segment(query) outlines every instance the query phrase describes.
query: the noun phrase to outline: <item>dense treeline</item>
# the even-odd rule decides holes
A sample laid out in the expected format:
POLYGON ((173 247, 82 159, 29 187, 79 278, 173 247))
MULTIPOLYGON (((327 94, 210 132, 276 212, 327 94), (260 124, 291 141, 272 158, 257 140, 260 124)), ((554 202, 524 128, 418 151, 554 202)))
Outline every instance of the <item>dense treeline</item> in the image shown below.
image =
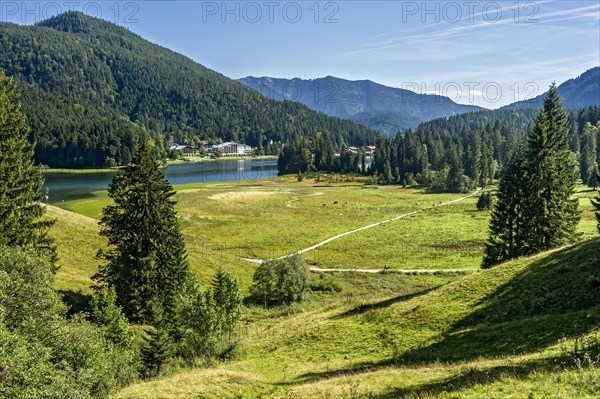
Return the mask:
MULTIPOLYGON (((497 178, 501 168, 507 161, 511 152, 524 142, 532 126, 536 112, 531 110, 498 110, 465 114, 427 122, 420 125, 416 132, 409 132, 389 140, 379 140, 371 172, 378 175, 386 183, 424 184, 436 189, 452 191, 467 191, 477 185, 484 186, 490 179, 497 178)), ((600 155, 597 147, 598 129, 594 128, 600 120, 600 107, 594 106, 572 111, 568 114, 569 139, 569 149, 578 155, 581 165, 581 176, 584 182, 592 182, 600 155)))
MULTIPOLYGON (((279 163, 280 173, 299 173, 313 170, 339 172, 362 172, 375 176, 379 182, 388 184, 423 185, 430 186, 432 190, 444 190, 458 192, 468 191, 477 186, 485 186, 491 179, 498 178, 502 166, 506 164, 512 151, 525 142, 528 133, 532 128, 536 112, 532 110, 497 110, 464 114, 435 120, 421 124, 415 132, 410 130, 391 139, 380 138, 376 143, 377 148, 369 168, 364 168, 363 153, 353 154, 343 148, 339 156, 335 156, 335 142, 326 136, 318 135, 311 140, 297 139, 287 144, 280 156, 279 163)), ((592 106, 568 112, 569 149, 578 155, 582 181, 595 187, 595 179, 600 153, 597 143, 599 138, 600 107, 592 106)))
POLYGON ((31 26, 0 23, 0 67, 17 80, 22 93, 23 109, 31 127, 31 138, 37 143, 35 160, 55 166, 101 166, 128 163, 139 144, 140 137, 152 137, 161 148, 165 140, 172 139, 192 146, 204 139, 217 141, 234 140, 262 148, 267 148, 270 142, 286 142, 297 136, 312 137, 318 130, 328 133, 338 145, 362 145, 375 141, 378 133, 346 120, 326 116, 294 102, 279 102, 268 99, 250 89, 165 48, 152 44, 123 28, 72 11, 31 26))

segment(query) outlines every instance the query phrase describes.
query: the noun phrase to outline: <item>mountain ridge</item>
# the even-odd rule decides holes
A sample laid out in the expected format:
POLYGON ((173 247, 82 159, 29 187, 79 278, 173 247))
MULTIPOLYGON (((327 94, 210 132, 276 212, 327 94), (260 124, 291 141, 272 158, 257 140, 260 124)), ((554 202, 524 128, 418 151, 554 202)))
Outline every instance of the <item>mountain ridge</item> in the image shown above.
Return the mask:
POLYGON ((309 79, 295 78, 291 79, 249 76, 238 80, 269 98, 280 101, 287 100, 296 101, 325 114, 349 119, 375 129, 388 136, 393 136, 399 131, 416 128, 420 122, 456 114, 477 111, 485 109, 472 105, 459 104, 444 96, 429 94, 419 94, 405 89, 386 86, 368 79, 358 80, 348 80, 329 75, 323 78, 309 79))
MULTIPOLYGON (((438 95, 416 93, 405 89, 386 86, 368 79, 348 80, 329 75, 322 78, 303 79, 296 77, 290 79, 282 78, 249 76, 237 80, 259 92, 264 96, 280 101, 287 100, 296 101, 326 114, 346 118, 390 136, 409 128, 415 130, 420 124, 434 120, 472 112, 489 111, 485 108, 453 102, 450 98, 438 95), (373 92, 379 93, 379 103, 372 104, 373 92), (354 98, 347 97, 348 91, 353 88, 358 96, 354 98), (387 98, 382 102, 381 97, 387 98)), ((600 67, 594 67, 560 84, 559 89, 565 108, 577 109, 600 104, 600 67)), ((540 109, 545 93, 531 99, 510 104, 498 109, 540 109)))
MULTIPOLYGON (((575 109, 593 105, 600 105, 600 65, 582 73, 578 76, 561 83, 558 88, 564 107, 570 109, 575 109)), ((503 107, 500 109, 539 109, 541 106, 547 91, 531 99, 516 102, 503 107)))

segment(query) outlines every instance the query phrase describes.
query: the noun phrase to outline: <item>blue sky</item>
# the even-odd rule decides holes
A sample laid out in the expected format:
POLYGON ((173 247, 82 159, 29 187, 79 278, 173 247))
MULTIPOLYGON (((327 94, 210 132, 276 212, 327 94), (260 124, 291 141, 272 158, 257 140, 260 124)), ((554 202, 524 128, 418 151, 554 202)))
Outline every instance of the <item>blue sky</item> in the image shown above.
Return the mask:
POLYGON ((1 20, 29 24, 61 10, 72 8, 118 23, 152 41, 181 53, 229 77, 260 76, 315 78, 330 75, 353 80, 368 79, 384 84, 416 91, 441 93, 459 102, 494 108, 544 92, 552 81, 562 82, 600 64, 600 0, 576 1, 363 1, 153 1, 59 1, 52 2, 0 2, 1 20))

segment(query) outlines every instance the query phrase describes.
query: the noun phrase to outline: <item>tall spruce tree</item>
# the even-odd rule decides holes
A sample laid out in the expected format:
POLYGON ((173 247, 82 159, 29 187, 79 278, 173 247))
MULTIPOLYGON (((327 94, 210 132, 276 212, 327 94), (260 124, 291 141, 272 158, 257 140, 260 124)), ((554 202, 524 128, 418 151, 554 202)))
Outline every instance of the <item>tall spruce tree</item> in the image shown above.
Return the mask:
POLYGON ((189 270, 185 246, 174 207, 173 190, 150 151, 150 144, 143 144, 134 156, 125 173, 115 176, 109 188, 109 195, 115 203, 104 208, 101 220, 101 235, 108 238, 109 250, 105 252, 100 252, 98 256, 108 262, 100 267, 99 273, 93 279, 114 289, 117 296, 117 304, 123 308, 124 312, 130 320, 153 323, 152 316, 155 312, 150 308, 150 303, 160 304, 167 319, 171 318, 175 303, 177 290, 188 276, 189 270))
POLYGON ((0 245, 34 248, 54 264, 57 258, 56 249, 48 232, 55 221, 43 217, 47 209, 40 204, 46 194, 41 191, 43 179, 40 169, 33 163, 34 147, 28 140, 29 129, 24 116, 21 112, 14 83, 0 71, 0 245))
POLYGON ((448 161, 449 165, 449 172, 447 178, 446 185, 447 191, 452 192, 463 192, 468 191, 464 184, 463 173, 464 171, 456 146, 453 144, 448 153, 449 159, 448 161))
POLYGON ((526 172, 527 182, 524 201, 524 253, 534 253, 562 245, 576 238, 576 231, 580 216, 577 199, 573 198, 574 190, 577 183, 578 175, 576 156, 570 151, 570 137, 566 113, 561 103, 556 85, 552 84, 537 116, 528 140, 526 172))
POLYGON ((482 267, 489 267, 508 259, 530 254, 557 247, 577 238, 576 228, 580 217, 577 200, 573 196, 578 177, 577 159, 570 149, 570 137, 567 122, 567 115, 561 104, 557 88, 553 83, 538 114, 528 139, 528 147, 524 152, 519 150, 513 154, 503 171, 500 184, 499 195, 490 223, 490 237, 486 246, 482 267))
POLYGON ((502 170, 497 197, 494 205, 490 223, 490 236, 485 246, 485 253, 482 267, 487 268, 506 260, 520 256, 523 252, 523 201, 526 182, 524 174, 526 161, 523 148, 518 148, 511 155, 507 163, 502 170))

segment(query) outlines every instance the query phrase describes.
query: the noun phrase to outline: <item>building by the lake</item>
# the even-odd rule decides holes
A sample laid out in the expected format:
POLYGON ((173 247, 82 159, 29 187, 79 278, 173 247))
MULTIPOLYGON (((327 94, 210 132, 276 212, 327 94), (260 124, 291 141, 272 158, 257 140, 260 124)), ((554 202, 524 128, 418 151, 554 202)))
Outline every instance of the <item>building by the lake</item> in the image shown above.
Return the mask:
POLYGON ((219 152, 221 156, 238 156, 251 155, 253 152, 253 148, 247 145, 234 142, 227 142, 211 146, 208 150, 210 154, 214 155, 219 152))

